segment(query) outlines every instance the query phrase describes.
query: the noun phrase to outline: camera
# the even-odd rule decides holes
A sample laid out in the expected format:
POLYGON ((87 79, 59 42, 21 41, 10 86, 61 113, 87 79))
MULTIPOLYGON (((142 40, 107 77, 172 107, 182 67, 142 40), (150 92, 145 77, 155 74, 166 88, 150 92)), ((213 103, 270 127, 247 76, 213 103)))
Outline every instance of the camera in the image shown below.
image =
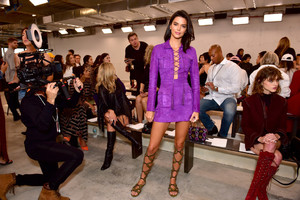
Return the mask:
MULTIPOLYGON (((66 85, 66 80, 76 78, 72 76, 71 77, 63 78, 63 72, 61 64, 57 61, 51 62, 45 59, 44 53, 53 51, 52 50, 44 51, 40 51, 38 50, 34 52, 28 52, 22 53, 18 55, 20 59, 20 65, 17 71, 17 75, 21 83, 27 85, 27 88, 44 88, 42 87, 50 82, 46 79, 53 74, 54 80, 51 82, 56 82, 56 86, 58 86, 68 100, 70 97, 66 85), (43 64, 47 62, 49 64, 43 64)), ((32 43, 35 48, 41 48, 42 44, 42 39, 40 31, 36 25, 32 24, 26 31, 27 39, 32 43)))
POLYGON ((25 53, 19 54, 20 59, 22 57, 19 69, 17 69, 17 75, 20 80, 21 83, 26 84, 31 83, 31 85, 40 86, 42 86, 48 83, 50 82, 48 80, 47 82, 47 77, 53 74, 56 79, 52 81, 59 81, 63 76, 62 68, 60 63, 58 62, 54 62, 50 63, 50 62, 44 59, 44 57, 43 53, 36 51, 38 52, 29 53, 25 53), (44 61, 49 62, 49 64, 45 66, 43 62, 44 61))

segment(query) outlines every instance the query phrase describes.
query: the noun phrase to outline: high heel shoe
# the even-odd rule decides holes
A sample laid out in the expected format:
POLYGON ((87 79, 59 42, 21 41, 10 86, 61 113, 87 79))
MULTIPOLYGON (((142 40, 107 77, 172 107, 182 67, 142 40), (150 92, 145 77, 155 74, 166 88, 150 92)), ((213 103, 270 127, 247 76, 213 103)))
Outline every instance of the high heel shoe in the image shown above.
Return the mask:
POLYGON ((88 151, 88 147, 85 141, 80 137, 78 137, 78 142, 82 150, 87 151, 88 151))
POLYGON ((131 195, 132 197, 136 197, 141 193, 142 189, 145 185, 146 183, 146 179, 151 170, 152 166, 153 166, 153 162, 155 158, 155 153, 151 155, 148 155, 148 150, 145 155, 143 164, 142 168, 142 172, 140 178, 143 182, 142 184, 137 183, 132 189, 131 191, 131 195), (149 161, 150 162, 146 162, 146 157, 149 161), (148 167, 146 168, 148 169, 144 169, 144 166, 148 167), (132 192, 134 192, 137 194, 132 194, 132 192), (144 173, 144 178, 143 176, 144 173))
POLYGON ((0 165, 4 166, 7 165, 12 164, 14 162, 12 160, 8 160, 8 161, 3 162, 5 163, 0 163, 0 165))
MULTIPOLYGON (((176 181, 176 179, 182 162, 183 156, 183 149, 179 151, 175 147, 175 150, 173 156, 172 168, 171 173, 170 181, 171 183, 171 179, 175 179, 175 183, 176 181), (177 156, 175 155, 179 153, 181 157, 178 161, 175 156, 177 156), (178 164, 178 168, 176 170, 174 166, 175 165, 178 164), (174 174, 175 172, 175 176, 174 174)), ((171 197, 175 197, 179 194, 179 190, 177 185, 176 183, 172 184, 170 183, 168 188, 169 194, 171 197), (172 192, 176 192, 176 194, 171 194, 172 192)))

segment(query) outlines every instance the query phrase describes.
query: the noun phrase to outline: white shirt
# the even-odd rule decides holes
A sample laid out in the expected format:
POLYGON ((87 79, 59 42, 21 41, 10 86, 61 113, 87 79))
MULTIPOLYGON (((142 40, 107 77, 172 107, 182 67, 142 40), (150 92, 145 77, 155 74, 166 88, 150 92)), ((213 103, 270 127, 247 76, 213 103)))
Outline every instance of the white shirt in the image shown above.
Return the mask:
POLYGON ((242 75, 241 68, 236 64, 235 63, 224 58, 222 62, 216 65, 216 64, 213 65, 209 68, 206 82, 213 82, 214 86, 218 87, 218 91, 212 90, 209 87, 209 94, 204 97, 204 99, 215 100, 218 105, 222 104, 225 99, 230 98, 234 98, 235 100, 235 94, 241 91, 243 81, 242 80, 242 75))
MULTIPOLYGON (((63 75, 64 79, 66 77, 69 77, 73 75, 73 67, 71 66, 72 67, 68 67, 63 75)), ((68 81, 68 84, 70 84, 71 80, 70 78, 68 81)))
POLYGON ((8 63, 8 67, 6 72, 5 75, 6 82, 11 82, 13 79, 16 71, 15 64, 15 56, 14 49, 10 48, 8 48, 8 49, 4 54, 3 60, 7 62, 8 63))
MULTIPOLYGON (((285 98, 289 97, 290 95, 290 87, 289 89, 290 81, 289 76, 284 72, 280 70, 281 74, 283 78, 283 80, 281 80, 280 79, 279 84, 281 88, 281 93, 280 91, 279 95, 285 98)), ((270 65, 272 64, 268 65, 263 65, 261 66, 256 70, 252 72, 249 78, 250 80, 250 85, 248 90, 248 94, 251 95, 252 93, 254 82, 256 76, 259 70, 266 67, 273 67, 277 69, 280 69, 274 65, 270 65)))

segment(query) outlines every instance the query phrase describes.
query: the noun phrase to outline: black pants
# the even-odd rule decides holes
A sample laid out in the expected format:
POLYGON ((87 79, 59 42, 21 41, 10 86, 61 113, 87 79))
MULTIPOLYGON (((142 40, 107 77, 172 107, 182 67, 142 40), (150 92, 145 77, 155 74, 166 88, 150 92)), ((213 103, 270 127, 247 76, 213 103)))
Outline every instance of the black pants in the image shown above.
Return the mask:
POLYGON ((43 142, 36 144, 26 144, 25 142, 26 151, 30 158, 38 161, 41 168, 43 174, 17 175, 16 180, 16 185, 23 185, 40 186, 49 181, 49 185, 52 190, 57 190, 59 187, 71 174, 82 162, 84 155, 82 151, 76 148, 54 142, 50 142, 43 142), (58 162, 64 162, 59 168, 58 166, 58 162))
POLYGON ((14 117, 15 118, 19 117, 19 113, 17 112, 17 108, 21 107, 20 106, 18 98, 18 91, 13 91, 14 89, 17 85, 13 84, 8 84, 7 82, 5 92, 5 97, 8 105, 14 117))

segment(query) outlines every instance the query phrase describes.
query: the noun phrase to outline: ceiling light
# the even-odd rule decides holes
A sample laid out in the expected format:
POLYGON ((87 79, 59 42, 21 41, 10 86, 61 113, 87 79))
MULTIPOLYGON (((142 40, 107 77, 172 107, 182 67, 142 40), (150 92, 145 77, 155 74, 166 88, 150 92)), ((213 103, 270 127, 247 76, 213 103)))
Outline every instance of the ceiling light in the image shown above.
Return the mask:
POLYGON ((48 0, 30 0, 30 1, 34 6, 38 6, 42 4, 48 3, 48 0))
POLYGON ((79 28, 75 28, 76 32, 85 32, 85 30, 81 27, 77 27, 79 28))
POLYGON ((197 20, 199 21, 198 22, 199 26, 213 25, 213 18, 202 18, 197 20))
POLYGON ((60 28, 59 33, 65 35, 63 34, 68 34, 67 30, 65 29, 61 29, 60 28))
POLYGON ((134 32, 133 31, 132 27, 128 26, 127 27, 123 27, 121 28, 124 33, 130 32, 134 32))
POLYGON ((40 31, 45 32, 53 32, 50 30, 44 29, 40 29, 40 31))
POLYGON ((240 17, 233 17, 232 20, 233 25, 250 24, 249 23, 249 16, 244 16, 240 17))
POLYGON ((266 13, 268 14, 264 14, 264 22, 275 22, 282 21, 282 18, 283 14, 281 13, 266 13))
POLYGON ((145 25, 144 28, 144 30, 148 32, 149 31, 156 31, 156 29, 155 25, 145 25))
POLYGON ((36 14, 32 14, 32 17, 36 17, 36 14))
POLYGON ((111 34, 112 33, 112 29, 110 28, 103 28, 102 31, 104 34, 111 34))

